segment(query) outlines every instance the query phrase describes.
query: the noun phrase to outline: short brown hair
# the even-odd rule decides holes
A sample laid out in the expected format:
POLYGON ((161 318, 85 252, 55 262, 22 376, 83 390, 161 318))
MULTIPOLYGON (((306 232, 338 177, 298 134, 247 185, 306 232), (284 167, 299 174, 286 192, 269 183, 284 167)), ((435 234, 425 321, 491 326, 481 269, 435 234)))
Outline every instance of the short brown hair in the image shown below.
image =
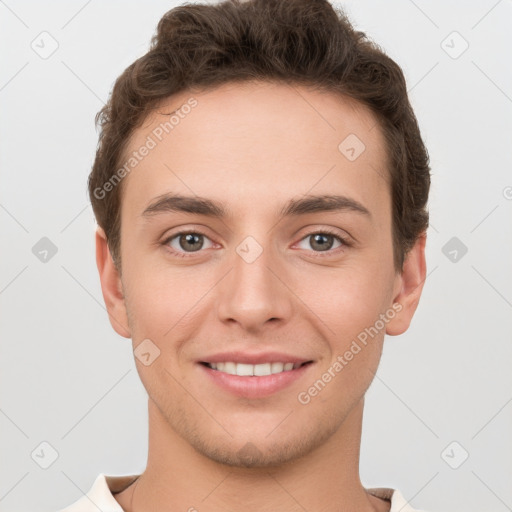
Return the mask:
POLYGON ((399 66, 362 32, 354 29, 341 8, 333 6, 326 0, 226 0, 214 5, 186 3, 167 12, 160 21, 148 52, 129 66, 116 81, 107 103, 96 116, 100 134, 95 160, 88 181, 89 195, 98 224, 104 229, 113 259, 120 271, 120 219, 122 184, 99 196, 98 192, 114 174, 120 163, 130 136, 157 104, 174 94, 193 88, 210 88, 231 82, 260 80, 310 86, 349 97, 367 106, 376 117, 387 144, 392 205, 393 245, 395 269, 400 272, 407 253, 428 226, 428 212, 426 207, 430 185, 429 157, 407 94, 405 79, 399 66))

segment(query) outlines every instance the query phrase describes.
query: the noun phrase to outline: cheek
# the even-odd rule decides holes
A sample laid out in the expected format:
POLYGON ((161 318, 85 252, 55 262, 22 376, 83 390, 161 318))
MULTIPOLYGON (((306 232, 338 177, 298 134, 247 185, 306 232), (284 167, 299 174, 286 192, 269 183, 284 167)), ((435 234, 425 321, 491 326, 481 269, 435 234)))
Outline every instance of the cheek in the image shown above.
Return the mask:
POLYGON ((311 303, 311 308, 320 319, 324 327, 323 332, 328 342, 330 355, 318 367, 314 378, 321 380, 319 387, 325 384, 331 389, 323 394, 321 401, 339 400, 342 395, 348 401, 360 397, 370 384, 379 363, 385 331, 385 324, 381 319, 381 314, 386 312, 390 283, 388 277, 379 265, 368 265, 360 267, 344 268, 339 270, 334 280, 332 272, 320 288, 311 282, 304 291, 304 297, 308 296, 311 303))
POLYGON ((357 336, 362 330, 373 325, 386 306, 388 299, 388 291, 390 284, 387 277, 379 270, 379 265, 362 264, 345 266, 338 269, 328 269, 324 277, 317 273, 309 275, 302 285, 302 295, 298 294, 303 300, 327 327, 328 338, 339 341, 341 350, 348 340, 357 336))
POLYGON ((315 402, 318 411, 329 410, 336 418, 344 411, 349 410, 365 393, 372 381, 380 360, 385 330, 379 316, 384 312, 381 283, 375 283, 375 276, 362 276, 356 279, 353 273, 351 278, 330 285, 316 295, 319 316, 326 327, 323 331, 329 347, 329 355, 319 364, 303 392, 301 403, 315 402))
POLYGON ((149 338, 158 346, 164 356, 172 356, 171 351, 176 358, 176 352, 180 352, 180 344, 177 340, 191 338, 201 324, 204 314, 205 296, 215 281, 205 272, 192 271, 188 268, 170 268, 169 265, 156 264, 137 267, 133 265, 133 271, 126 274, 127 287, 125 297, 125 304, 132 322, 131 326, 135 348, 144 339, 149 338))
POLYGON ((184 382, 186 375, 182 375, 178 361, 180 349, 180 339, 186 339, 195 323, 193 304, 197 302, 197 297, 193 302, 191 297, 187 298, 176 283, 180 279, 171 279, 165 276, 165 270, 147 267, 144 271, 134 272, 125 278, 130 282, 125 298, 126 308, 130 316, 134 355, 137 359, 136 366, 140 379, 148 393, 156 403, 164 407, 168 406, 169 397, 181 397, 182 390, 177 381, 184 382), (150 351, 151 362, 147 364, 137 355, 150 351))

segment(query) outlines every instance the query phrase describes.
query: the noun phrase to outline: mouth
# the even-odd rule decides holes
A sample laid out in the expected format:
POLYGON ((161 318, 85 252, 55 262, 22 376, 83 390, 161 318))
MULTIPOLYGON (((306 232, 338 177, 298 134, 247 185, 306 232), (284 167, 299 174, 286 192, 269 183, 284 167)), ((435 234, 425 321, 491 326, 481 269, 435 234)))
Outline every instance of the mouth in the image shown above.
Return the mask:
POLYGON ((229 361, 216 363, 204 362, 199 363, 213 370, 231 375, 234 375, 242 377, 262 377, 292 371, 312 363, 314 361, 309 361, 296 363, 286 362, 269 362, 257 364, 250 364, 229 361))
MULTIPOLYGON (((260 399, 276 395, 301 379, 305 379, 305 375, 310 372, 310 368, 314 366, 315 361, 309 360, 308 361, 294 362, 259 362, 255 364, 235 362, 234 361, 200 362, 197 366, 202 369, 202 373, 207 380, 206 386, 214 385, 214 389, 218 389, 236 397, 252 399, 260 399)), ((306 382, 311 381, 311 376, 306 382)))

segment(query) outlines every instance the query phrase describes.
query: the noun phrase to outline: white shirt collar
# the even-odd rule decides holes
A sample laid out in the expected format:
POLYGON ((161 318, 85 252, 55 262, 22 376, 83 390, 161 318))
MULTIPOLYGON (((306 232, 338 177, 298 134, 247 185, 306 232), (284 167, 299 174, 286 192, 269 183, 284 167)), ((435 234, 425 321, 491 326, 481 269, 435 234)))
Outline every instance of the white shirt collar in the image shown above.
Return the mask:
MULTIPOLYGON (((92 486, 88 492, 77 501, 65 508, 56 512, 124 512, 112 494, 120 492, 130 485, 139 475, 134 474, 130 475, 107 475, 100 473, 96 478, 92 486)), ((411 507, 402 495, 399 490, 390 488, 380 487, 382 488, 367 488, 366 490, 371 494, 377 497, 385 499, 391 502, 390 512, 425 512, 411 507)))

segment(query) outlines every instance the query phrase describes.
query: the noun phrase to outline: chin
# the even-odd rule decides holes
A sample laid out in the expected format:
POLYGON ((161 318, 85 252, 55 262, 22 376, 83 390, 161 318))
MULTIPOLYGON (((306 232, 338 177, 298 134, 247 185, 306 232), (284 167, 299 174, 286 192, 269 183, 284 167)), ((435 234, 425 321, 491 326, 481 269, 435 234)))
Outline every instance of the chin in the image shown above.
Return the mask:
POLYGON ((285 465, 307 455, 323 444, 326 440, 332 436, 336 430, 336 425, 319 424, 306 433, 303 429, 292 434, 285 429, 279 433, 256 435, 235 436, 229 439, 218 439, 211 436, 211 432, 204 432, 210 436, 200 436, 200 431, 196 430, 193 434, 185 437, 191 446, 200 454, 220 464, 232 467, 247 468, 259 468, 266 469, 285 465))

